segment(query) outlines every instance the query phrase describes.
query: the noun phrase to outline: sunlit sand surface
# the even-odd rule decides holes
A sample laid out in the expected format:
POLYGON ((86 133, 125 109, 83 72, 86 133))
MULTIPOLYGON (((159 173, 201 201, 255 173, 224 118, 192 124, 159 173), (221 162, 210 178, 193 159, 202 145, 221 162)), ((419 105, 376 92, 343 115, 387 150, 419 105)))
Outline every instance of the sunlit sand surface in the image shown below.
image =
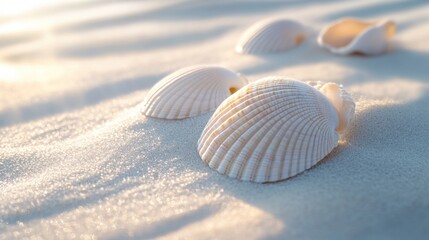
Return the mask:
POLYGON ((40 238, 47 239, 101 238, 106 239, 424 239, 429 235, 429 78, 429 4, 425 1, 275 1, 266 3, 254 1, 120 1, 116 0, 70 1, 46 1, 1 1, 0 24, 0 239, 40 238), (269 75, 283 75, 306 81, 336 82, 345 85, 357 102, 356 115, 350 131, 344 135, 339 146, 317 166, 292 179, 274 184, 254 184, 230 179, 215 172, 202 162, 197 151, 197 141, 211 114, 179 121, 149 119, 140 114, 140 104, 151 87, 164 76, 178 69, 195 64, 219 64, 244 74, 250 82, 269 75), (333 55, 316 44, 317 33, 324 25, 346 16, 374 19, 389 18, 397 22, 398 30, 387 54, 374 57, 333 55), (298 47, 279 54, 243 55, 234 52, 234 47, 242 32, 255 22, 268 17, 285 17, 294 19, 312 28, 313 34, 298 47))

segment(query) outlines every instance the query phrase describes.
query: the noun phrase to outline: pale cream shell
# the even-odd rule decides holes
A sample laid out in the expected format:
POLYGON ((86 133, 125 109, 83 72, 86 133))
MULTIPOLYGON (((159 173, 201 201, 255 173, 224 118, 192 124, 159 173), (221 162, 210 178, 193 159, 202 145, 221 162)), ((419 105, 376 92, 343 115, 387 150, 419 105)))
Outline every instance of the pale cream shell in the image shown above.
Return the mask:
POLYGON ((286 19, 268 19, 256 23, 247 29, 242 35, 236 46, 236 50, 238 53, 253 54, 278 52, 285 51, 298 45, 307 37, 308 33, 304 26, 295 21, 286 19))
POLYGON ((326 48, 334 53, 346 55, 346 54, 359 53, 367 55, 378 55, 386 52, 388 48, 388 41, 395 35, 396 27, 395 23, 389 20, 377 21, 366 21, 358 19, 346 18, 333 23, 324 28, 319 35, 318 40, 319 45, 326 48))
POLYGON ((340 123, 336 108, 322 92, 306 83, 281 77, 269 77, 249 84, 227 99, 218 107, 206 126, 198 142, 198 151, 203 161, 218 172, 234 178, 256 182, 272 182, 286 179, 300 173, 316 164, 337 146, 339 138, 337 130, 340 123))
POLYGON ((181 119, 199 115, 215 110, 218 105, 225 99, 233 93, 245 85, 248 81, 242 76, 224 67, 207 65, 198 65, 181 69, 167 76, 158 82, 149 92, 145 98, 141 112, 145 115, 150 117, 166 119, 181 119))

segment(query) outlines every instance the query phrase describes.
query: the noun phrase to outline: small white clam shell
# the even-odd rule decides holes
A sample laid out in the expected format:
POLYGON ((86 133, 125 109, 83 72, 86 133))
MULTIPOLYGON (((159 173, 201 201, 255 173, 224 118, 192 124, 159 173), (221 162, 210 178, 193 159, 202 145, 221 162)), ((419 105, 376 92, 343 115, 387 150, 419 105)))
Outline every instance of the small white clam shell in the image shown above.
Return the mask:
POLYGON ((337 21, 331 24, 322 30, 319 35, 318 40, 319 45, 328 49, 334 53, 345 55, 355 53, 359 53, 367 55, 378 55, 386 52, 388 45, 388 40, 394 36, 396 29, 395 23, 389 20, 386 20, 374 22, 365 21, 357 19, 348 18, 337 21))
POLYGON ((349 93, 344 90, 342 86, 334 83, 325 83, 319 90, 328 98, 335 108, 337 112, 339 119, 339 124, 336 130, 340 133, 344 132, 347 129, 353 118, 355 110, 355 104, 353 99, 349 93))
POLYGON ((280 52, 294 47, 300 44, 307 36, 307 31, 303 25, 295 21, 286 19, 270 19, 255 23, 244 32, 236 46, 236 51, 239 53, 255 54, 259 53, 280 52))
MULTIPOLYGON (((298 81, 281 77, 269 77, 249 84, 225 100, 217 109, 206 126, 198 142, 198 151, 203 161, 218 172, 234 178, 256 182, 272 182, 282 180, 298 174, 311 167, 321 160, 337 146, 339 138, 338 129, 344 130, 347 124, 341 125, 342 120, 330 98, 334 100, 340 108, 340 112, 344 108, 348 113, 347 117, 353 117, 354 109, 354 103, 348 94, 339 86, 330 82, 323 90, 331 96, 326 96, 319 90, 305 83, 298 81), (342 95, 347 96, 345 100, 341 99, 342 95), (340 105, 343 101, 348 103, 340 105)), ((348 123, 349 119, 343 121, 348 123)))
POLYGON ((225 99, 240 88, 247 84, 247 80, 241 75, 223 67, 206 65, 198 65, 181 69, 167 76, 157 83, 149 92, 145 98, 141 112, 145 115, 150 117, 168 119, 181 119, 199 115, 215 110, 218 105, 225 99))

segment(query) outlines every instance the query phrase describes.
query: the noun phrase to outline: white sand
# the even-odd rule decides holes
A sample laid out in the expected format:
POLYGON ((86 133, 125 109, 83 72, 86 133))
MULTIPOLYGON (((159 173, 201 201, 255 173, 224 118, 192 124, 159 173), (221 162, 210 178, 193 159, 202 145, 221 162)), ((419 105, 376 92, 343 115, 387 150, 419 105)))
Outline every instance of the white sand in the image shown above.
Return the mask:
MULTIPOLYGON (((58 239, 62 238, 145 239, 149 238, 186 239, 427 239, 429 231, 429 4, 425 1, 300 1, 260 3, 256 2, 184 1, 95 1, 91 2, 66 1, 49 6, 50 1, 35 10, 15 6, 14 12, 0 11, 0 28, 0 239, 35 237, 58 239), (221 175, 204 165, 196 150, 196 142, 211 114, 181 121, 149 120, 139 113, 139 104, 151 86, 167 74, 182 67, 202 63, 217 63, 241 72, 252 81, 267 75, 284 75, 307 81, 317 80, 341 83, 349 90, 357 101, 357 113, 353 125, 340 144, 321 164, 292 179, 274 184, 255 184, 234 180, 221 175), (398 22, 398 33, 390 53, 379 57, 345 57, 333 55, 318 47, 314 36, 296 49, 279 54, 260 56, 243 56, 233 52, 234 45, 243 30, 256 21, 273 16, 293 18, 313 27, 315 34, 324 25, 343 16, 354 16, 368 18, 392 18, 398 22)), ((2 8, 10 3, 3 1, 2 8)))

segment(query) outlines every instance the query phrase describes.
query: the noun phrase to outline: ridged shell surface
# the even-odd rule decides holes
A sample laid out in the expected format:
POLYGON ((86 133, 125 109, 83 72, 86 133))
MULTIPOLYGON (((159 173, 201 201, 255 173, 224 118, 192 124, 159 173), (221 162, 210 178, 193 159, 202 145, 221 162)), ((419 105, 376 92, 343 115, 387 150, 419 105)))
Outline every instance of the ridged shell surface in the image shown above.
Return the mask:
POLYGON ((150 117, 168 119, 180 119, 200 115, 216 109, 219 104, 229 96, 246 84, 247 80, 239 74, 225 68, 217 66, 199 65, 181 69, 167 76, 158 82, 149 92, 146 97, 141 111, 145 115, 150 117))
POLYGON ((268 77, 249 84, 225 100, 217 109, 206 126, 198 142, 198 151, 203 161, 218 172, 234 178, 256 182, 273 182, 288 178, 300 173, 316 164, 337 146, 339 138, 337 131, 340 121, 335 107, 321 91, 303 82, 281 77, 268 77))
POLYGON ((373 22, 350 18, 345 19, 333 23, 324 28, 319 35, 318 40, 319 45, 328 49, 334 53, 347 55, 345 54, 359 53, 367 55, 378 55, 387 51, 388 47, 388 41, 394 36, 396 29, 395 23, 389 20, 377 21, 373 22))
POLYGON ((285 51, 298 45, 307 37, 307 30, 299 23, 295 21, 286 19, 271 19, 258 22, 250 27, 244 32, 236 46, 236 51, 240 53, 255 54, 285 51))

